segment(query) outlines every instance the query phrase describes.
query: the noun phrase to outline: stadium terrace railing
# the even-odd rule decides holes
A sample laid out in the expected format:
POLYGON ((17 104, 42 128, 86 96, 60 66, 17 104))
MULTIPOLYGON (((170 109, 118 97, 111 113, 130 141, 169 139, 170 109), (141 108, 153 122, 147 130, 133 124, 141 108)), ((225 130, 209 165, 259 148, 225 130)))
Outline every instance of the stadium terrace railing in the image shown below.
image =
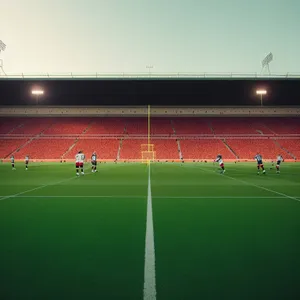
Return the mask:
POLYGON ((267 78, 271 79, 274 78, 282 79, 287 78, 300 78, 300 74, 287 72, 288 73, 281 73, 265 74, 255 73, 219 72, 214 73, 206 72, 181 72, 159 73, 160 72, 151 73, 147 72, 131 73, 123 72, 125 73, 79 73, 67 72, 65 73, 16 73, 0 74, 1 79, 5 78, 10 79, 32 79, 36 78, 53 79, 68 79, 72 78, 76 79, 111 79, 126 78, 130 79, 134 78, 139 79, 143 79, 155 78, 159 79, 178 78, 183 79, 196 78, 194 79, 201 78, 203 79, 224 78, 267 78))
MULTIPOLYGON (((254 139, 267 139, 271 138, 280 139, 300 139, 300 133, 298 134, 241 134, 176 134, 163 134, 151 135, 151 139, 155 140, 160 139, 178 139, 182 140, 189 139, 224 139, 228 138, 233 139, 243 139, 247 138, 254 139)), ((147 139, 148 135, 131 134, 92 134, 56 134, 58 135, 51 134, 47 135, 43 134, 0 134, 0 139, 19 139, 23 138, 46 139, 72 139, 76 138, 83 139, 147 139)))

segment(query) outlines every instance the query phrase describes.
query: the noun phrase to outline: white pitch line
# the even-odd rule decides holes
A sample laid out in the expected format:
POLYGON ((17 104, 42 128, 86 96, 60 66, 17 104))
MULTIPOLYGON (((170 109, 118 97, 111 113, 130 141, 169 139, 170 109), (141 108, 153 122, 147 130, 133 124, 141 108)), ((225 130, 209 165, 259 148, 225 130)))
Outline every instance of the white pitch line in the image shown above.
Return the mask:
MULTIPOLYGON (((250 183, 236 178, 229 176, 225 173, 225 175, 221 175, 225 178, 229 178, 236 181, 258 188, 265 190, 269 192, 274 193, 278 195, 280 195, 286 198, 287 198, 300 202, 300 199, 297 199, 297 197, 290 196, 286 194, 275 191, 271 189, 266 188, 261 186, 250 183)), ((209 171, 202 168, 199 168, 199 169, 204 171, 209 172, 209 171)), ((216 173, 212 171, 213 173, 217 175, 216 173)))
MULTIPOLYGON (((125 199, 130 198, 130 199, 134 198, 143 199, 147 197, 145 195, 141 196, 133 195, 135 196, 127 196, 109 195, 87 195, 89 196, 81 195, 83 196, 77 195, 72 196, 70 195, 60 195, 62 196, 56 195, 29 195, 25 196, 23 195, 19 195, 13 196, 11 195, 7 197, 21 198, 127 198, 125 199)), ((1 197, 5 197, 7 196, 0 196, 1 197)))
MULTIPOLYGON (((5 196, 1 198, 0 197, 0 201, 5 200, 10 198, 14 198, 24 194, 27 193, 44 188, 45 187, 56 185, 73 179, 78 178, 77 175, 76 177, 72 177, 58 182, 53 183, 40 186, 37 187, 32 189, 21 192, 16 194, 5 196)), ((90 173, 86 174, 87 175, 90 173)))
POLYGON ((154 234, 153 223, 152 200, 151 190, 150 169, 150 165, 149 163, 148 178, 148 185, 147 208, 147 214, 146 229, 145 250, 145 254, 144 277, 144 289, 143 300, 156 300, 156 286, 155 263, 155 257, 154 234))
MULTIPOLYGON (((151 198, 166 199, 284 199, 287 197, 285 196, 206 196, 208 197, 204 196, 156 196, 151 198)), ((300 198, 300 197, 294 197, 296 198, 300 198)))
MULTIPOLYGON (((21 195, 17 196, 14 196, 14 198, 107 198, 130 199, 134 198, 139 199, 143 199, 147 197, 148 196, 142 195, 139 196, 135 195, 125 195, 127 196, 121 195, 72 195, 26 195, 28 196, 21 195)), ((159 196, 152 196, 152 199, 156 198, 157 199, 286 199, 286 196, 161 196, 157 195, 159 196)), ((296 196, 295 198, 300 199, 300 196, 296 196)), ((8 197, 3 195, 4 196, 0 196, 1 197, 8 197)))
POLYGON ((271 189, 266 188, 262 186, 260 186, 250 183, 234 178, 235 177, 225 176, 227 177, 234 180, 250 185, 264 190, 269 191, 269 192, 274 193, 278 195, 285 196, 283 197, 287 198, 300 202, 300 200, 295 197, 287 195, 288 194, 281 193, 271 189))

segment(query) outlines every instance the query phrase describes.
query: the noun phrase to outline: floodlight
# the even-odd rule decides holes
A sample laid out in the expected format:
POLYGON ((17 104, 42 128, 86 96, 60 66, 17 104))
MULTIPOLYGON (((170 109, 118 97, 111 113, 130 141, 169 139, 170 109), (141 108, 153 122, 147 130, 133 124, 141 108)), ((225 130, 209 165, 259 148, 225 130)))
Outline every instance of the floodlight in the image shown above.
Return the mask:
POLYGON ((44 91, 42 90, 32 90, 32 94, 35 95, 43 95, 44 93, 44 91))
MULTIPOLYGON (((6 49, 6 45, 4 44, 2 40, 0 40, 0 53, 6 49)), ((3 61, 4 60, 0 59, 0 68, 5 75, 6 75, 6 74, 3 68, 3 61)), ((1 71, 0 74, 1 76, 1 71)))
POLYGON ((262 63, 262 67, 264 67, 268 65, 273 59, 273 54, 271 52, 263 59, 262 63))
POLYGON ((267 90, 261 89, 260 90, 256 90, 256 94, 259 95, 260 95, 260 101, 261 99, 260 103, 261 101, 261 106, 263 106, 263 95, 266 95, 267 94, 267 90))
POLYGON ((258 90, 257 89, 256 94, 262 95, 266 95, 267 93, 267 91, 265 90, 258 90))
POLYGON ((2 49, 3 52, 6 48, 6 45, 4 44, 2 40, 0 40, 0 53, 2 49))
POLYGON ((270 76, 269 62, 270 63, 273 59, 273 54, 270 52, 262 61, 262 68, 261 73, 263 73, 263 70, 266 69, 267 69, 267 70, 270 76))
POLYGON ((35 95, 36 97, 36 104, 39 104, 39 96, 43 95, 44 93, 44 91, 40 89, 35 89, 31 91, 32 95, 35 95))

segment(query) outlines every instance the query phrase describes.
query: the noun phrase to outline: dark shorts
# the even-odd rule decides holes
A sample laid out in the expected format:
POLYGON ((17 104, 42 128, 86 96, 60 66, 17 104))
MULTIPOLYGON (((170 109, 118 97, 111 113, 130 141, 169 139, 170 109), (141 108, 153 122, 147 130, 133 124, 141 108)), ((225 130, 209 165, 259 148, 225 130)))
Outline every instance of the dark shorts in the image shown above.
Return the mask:
POLYGON ((281 161, 277 161, 277 165, 280 165, 281 161))
POLYGON ((261 160, 257 161, 257 163, 258 165, 262 165, 263 164, 262 160, 261 160))
POLYGON ((25 164, 28 165, 29 161, 25 161, 25 164))
POLYGON ((92 165, 95 166, 97 166, 97 161, 92 161, 92 165))

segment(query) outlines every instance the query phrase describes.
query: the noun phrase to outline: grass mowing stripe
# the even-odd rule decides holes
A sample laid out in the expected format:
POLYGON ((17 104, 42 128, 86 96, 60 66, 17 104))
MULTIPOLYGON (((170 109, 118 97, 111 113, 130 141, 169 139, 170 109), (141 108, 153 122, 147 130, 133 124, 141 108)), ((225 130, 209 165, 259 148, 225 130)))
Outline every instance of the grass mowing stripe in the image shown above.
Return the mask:
MULTIPOLYGON (((11 198, 17 197, 26 193, 27 193, 40 189, 50 186, 56 185, 61 183, 69 181, 73 179, 77 178, 77 176, 65 179, 61 181, 44 185, 36 187, 37 188, 30 189, 16 194, 10 195, 0 198, 0 201, 5 200, 11 198)), ((85 175, 92 174, 90 173, 89 173, 85 175)))
POLYGON ((153 222, 152 201, 151 188, 150 169, 150 165, 149 163, 148 176, 148 184, 147 207, 146 233, 145 246, 145 255, 144 278, 144 295, 143 300, 156 300, 156 289, 155 266, 155 258, 154 235, 153 222))
POLYGON ((230 176, 225 176, 227 177, 234 180, 250 185, 267 191, 283 196, 286 198, 287 198, 300 202, 300 200, 295 197, 287 195, 288 194, 281 193, 274 190, 270 189, 260 186, 238 179, 235 178, 230 176))
MULTIPOLYGON (((153 196, 150 198, 155 199, 153 198, 160 199, 286 199, 286 196, 153 196)), ((14 198, 109 198, 130 199, 134 198, 141 199, 147 198, 144 195, 140 196, 134 195, 130 196, 116 195, 65 195, 31 195, 23 196, 25 195, 21 195, 19 196, 14 196, 14 198)), ((294 198, 300 199, 300 195, 298 198, 298 196, 294 198)), ((0 196, 1 197, 7 197, 5 196, 0 196)))
MULTIPOLYGON (((277 194, 296 201, 300 202, 300 199, 295 198, 297 197, 290 196, 286 194, 278 192, 274 190, 266 188, 262 186, 256 185, 242 180, 229 176, 226 174, 225 176, 224 174, 224 178, 229 178, 236 181, 258 188, 265 190, 269 192, 277 194)), ((216 173, 210 170, 202 169, 204 168, 198 168, 201 170, 207 172, 211 171, 213 173, 217 175, 216 173)))

